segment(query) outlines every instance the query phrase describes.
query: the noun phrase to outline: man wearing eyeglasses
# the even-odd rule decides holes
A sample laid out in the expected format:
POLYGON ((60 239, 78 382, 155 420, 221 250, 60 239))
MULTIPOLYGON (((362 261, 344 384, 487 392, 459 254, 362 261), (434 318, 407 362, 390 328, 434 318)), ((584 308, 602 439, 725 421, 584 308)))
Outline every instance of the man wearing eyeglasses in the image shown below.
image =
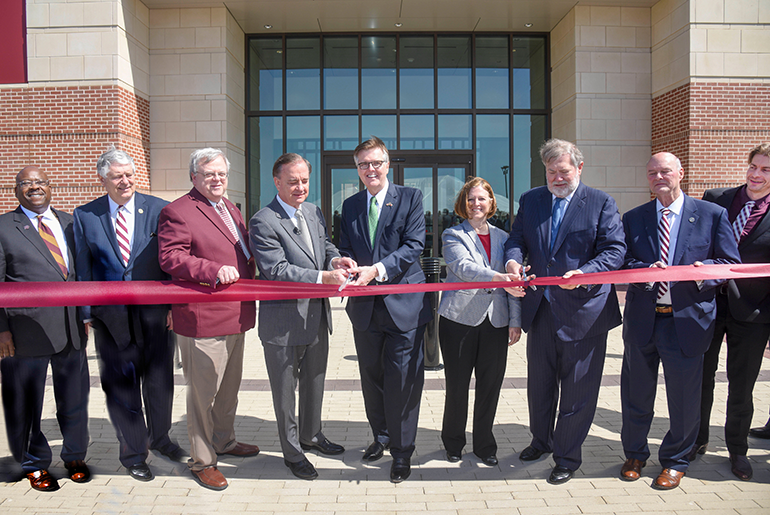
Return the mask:
MULTIPOLYGON (((347 311, 353 327, 367 417, 375 438, 364 453, 363 460, 371 463, 381 458, 385 449, 389 448, 393 459, 390 476, 392 483, 402 482, 410 476, 410 460, 415 448, 415 439, 424 377, 423 362, 423 338, 425 325, 432 317, 429 298, 422 293, 411 293, 348 298, 347 311)), ((389 158, 387 148, 379 138, 373 137, 358 146, 353 153, 360 180, 366 188, 343 202, 340 245, 340 254, 350 257, 359 264, 359 275, 353 285, 382 284, 413 284, 426 282, 419 260, 425 245, 425 221, 421 191, 392 184, 388 180, 389 158)))
MULTIPOLYGON (((59 489, 58 480, 47 472, 52 460, 52 451, 41 429, 41 414, 49 362, 51 367, 57 418, 63 439, 61 456, 70 479, 75 482, 88 482, 91 473, 84 461, 88 444, 88 413, 89 376, 85 348, 85 328, 78 322, 75 307, 0 308, 0 371, 2 375, 2 397, 8 441, 13 457, 20 465, 32 488, 38 491, 53 491, 59 489)), ((73 219, 71 215, 50 207, 52 192, 47 174, 36 166, 27 166, 17 174, 14 191, 20 205, 13 211, 0 216, 0 282, 46 282, 59 283, 75 281, 74 258, 73 219)))
MULTIPOLYGON (((181 461, 188 455, 170 437, 174 385, 173 376, 174 339, 171 331, 170 305, 145 305, 85 306, 80 313, 88 331, 92 327, 99 360, 100 375, 108 411, 120 444, 119 459, 133 479, 150 482, 154 476, 146 462, 149 448, 173 461, 181 461)), ((76 267, 79 281, 147 281, 168 280, 169 276, 159 267, 157 234, 159 213, 168 202, 159 198, 136 192, 135 163, 129 153, 112 147, 101 155, 96 163, 97 176, 106 191, 105 195, 75 209, 76 267)))
MULTIPOLYGON (((172 305, 173 329, 177 335, 187 385, 187 420, 191 459, 188 463, 194 478, 202 487, 221 491, 229 485, 217 466, 217 456, 223 454, 245 457, 258 455, 258 446, 236 442, 234 424, 242 371, 244 344, 244 333, 255 326, 256 310, 255 301, 172 305)), ((230 163, 220 149, 204 148, 191 153, 189 173, 194 188, 161 211, 158 234, 160 267, 174 278, 214 287, 235 283, 239 278, 254 279, 255 265, 248 246, 248 231, 238 208, 226 198, 230 163)))

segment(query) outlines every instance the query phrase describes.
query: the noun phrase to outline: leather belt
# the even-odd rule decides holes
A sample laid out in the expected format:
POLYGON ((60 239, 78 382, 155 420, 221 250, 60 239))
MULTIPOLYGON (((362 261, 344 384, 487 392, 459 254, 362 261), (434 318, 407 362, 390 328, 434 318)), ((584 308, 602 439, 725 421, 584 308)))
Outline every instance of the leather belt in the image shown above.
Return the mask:
POLYGON ((656 313, 661 314, 669 314, 673 313, 673 309, 671 305, 656 305, 655 310, 656 313))

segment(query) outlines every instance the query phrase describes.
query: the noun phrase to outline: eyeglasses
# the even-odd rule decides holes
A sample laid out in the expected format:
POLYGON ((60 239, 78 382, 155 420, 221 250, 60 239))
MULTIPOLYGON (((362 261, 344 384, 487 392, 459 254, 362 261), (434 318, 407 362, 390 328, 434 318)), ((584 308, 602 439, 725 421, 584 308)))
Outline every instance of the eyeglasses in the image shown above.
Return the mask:
POLYGON ((357 163, 357 165, 358 169, 362 170, 366 170, 367 169, 371 166, 374 170, 379 170, 386 161, 373 161, 369 162, 361 162, 357 163))
POLYGON ((121 183, 124 178, 128 181, 132 181, 133 180, 135 175, 133 173, 127 174, 129 173, 125 174, 115 175, 106 175, 105 178, 115 183, 121 183))
POLYGON ((203 176, 204 180, 213 180, 215 177, 221 180, 227 179, 229 174, 229 173, 225 172, 221 173, 210 172, 201 174, 199 172, 195 172, 203 176))
POLYGON ((42 180, 36 180, 32 181, 28 180, 22 180, 16 184, 22 188, 28 188, 32 186, 41 187, 46 187, 50 185, 50 180, 40 181, 42 180))

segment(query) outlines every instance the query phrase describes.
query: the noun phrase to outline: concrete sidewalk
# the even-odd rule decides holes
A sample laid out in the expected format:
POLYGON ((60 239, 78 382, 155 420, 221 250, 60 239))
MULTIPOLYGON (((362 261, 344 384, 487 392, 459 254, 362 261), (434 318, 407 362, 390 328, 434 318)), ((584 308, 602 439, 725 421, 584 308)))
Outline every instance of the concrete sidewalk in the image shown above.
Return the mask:
MULTIPOLYGON (((236 430, 239 441, 260 445, 261 455, 251 458, 224 457, 218 465, 231 483, 225 491, 215 492, 199 487, 185 466, 151 454, 148 463, 156 475, 155 481, 143 484, 129 477, 118 461, 118 443, 108 417, 98 378, 98 365, 90 342, 89 364, 92 381, 90 404, 90 445, 87 461, 95 477, 84 486, 62 478, 59 492, 39 493, 31 489, 27 480, 0 484, 0 513, 76 513, 80 514, 149 513, 173 514, 254 512, 286 515, 306 512, 388 514, 420 512, 447 515, 474 514, 481 511, 492 514, 662 513, 770 514, 770 441, 750 439, 749 457, 755 471, 752 482, 739 481, 731 474, 723 434, 727 385, 724 372, 724 350, 717 380, 709 452, 693 463, 678 489, 667 492, 656 491, 649 485, 660 470, 656 452, 668 426, 664 386, 660 384, 650 442, 653 455, 639 481, 630 484, 617 478, 624 458, 620 438, 621 423, 619 381, 623 349, 619 327, 610 333, 602 390, 594 424, 583 449, 584 463, 572 481, 558 487, 545 483, 553 464, 550 457, 525 465, 516 456, 529 443, 524 340, 511 349, 495 427, 500 465, 486 468, 473 454, 470 443, 460 463, 448 464, 439 437, 444 404, 443 372, 427 372, 421 412, 416 453, 412 461, 412 477, 399 485, 389 483, 389 456, 371 465, 361 462, 363 451, 372 439, 365 415, 350 324, 341 305, 335 306, 324 409, 324 432, 331 440, 347 447, 343 456, 328 457, 311 452, 307 456, 319 471, 319 479, 309 482, 296 479, 283 464, 261 346, 254 329, 247 334, 246 353, 236 430)), ((44 430, 54 449, 52 473, 58 477, 66 476, 59 454, 62 444, 56 421, 51 387, 47 388, 43 419, 44 430)), ((770 401, 770 360, 765 360, 755 391, 754 427, 766 423, 770 401)), ((178 369, 172 435, 185 449, 189 449, 185 417, 185 385, 178 369)), ((0 439, 0 456, 9 456, 3 423, 0 439)))

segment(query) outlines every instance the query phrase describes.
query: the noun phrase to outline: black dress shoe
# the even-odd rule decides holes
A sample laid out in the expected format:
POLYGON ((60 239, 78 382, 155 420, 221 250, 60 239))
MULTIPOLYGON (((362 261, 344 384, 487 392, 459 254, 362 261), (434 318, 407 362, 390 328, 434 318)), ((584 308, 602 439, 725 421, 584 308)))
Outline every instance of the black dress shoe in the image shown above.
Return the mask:
POLYGON ((481 462, 488 466, 492 467, 498 465, 498 460, 495 454, 484 457, 479 456, 481 462))
POLYGON ((574 471, 560 465, 556 465, 553 469, 547 481, 551 484, 561 484, 566 482, 570 480, 574 475, 574 471))
POLYGON ((186 462, 189 457, 189 454, 177 445, 170 445, 162 449, 152 449, 154 453, 163 455, 163 456, 172 461, 180 463, 186 462))
POLYGON ((770 439, 770 420, 765 426, 750 429, 749 435, 756 438, 765 439, 770 439))
POLYGON ((284 460, 285 465, 287 466, 296 477, 306 480, 312 480, 318 477, 318 473, 311 463, 304 457, 301 461, 293 463, 286 460, 284 460))
POLYGON ((461 453, 456 453, 451 451, 447 451, 446 454, 447 461, 451 463, 456 463, 460 461, 462 457, 461 453))
POLYGON ((331 442, 325 438, 319 442, 312 442, 307 444, 303 443, 300 444, 302 449, 306 451, 312 450, 316 450, 326 455, 338 455, 344 453, 345 450, 343 446, 331 442))
POLYGON ((399 483, 405 480, 409 477, 411 473, 410 462, 410 458, 394 458, 393 461, 390 474, 390 478, 392 483, 399 483))
POLYGON ((706 453, 708 445, 707 441, 706 443, 700 445, 696 443, 693 446, 687 456, 688 462, 692 462, 696 459, 698 454, 702 455, 706 453))
POLYGON ((154 479, 154 475, 148 466, 145 462, 140 462, 127 468, 129 475, 135 479, 141 481, 150 481, 154 479))
POLYGON ((534 461, 538 459, 549 452, 537 449, 530 445, 527 447, 520 453, 519 458, 522 461, 534 461))
POLYGON ((729 457, 731 464, 731 472, 738 478, 744 481, 749 481, 753 476, 753 470, 751 465, 746 456, 737 455, 730 453, 729 457))
POLYGON ((375 441, 367 448, 363 457, 363 461, 372 462, 376 461, 383 457, 384 450, 386 449, 386 446, 379 442, 375 441))

